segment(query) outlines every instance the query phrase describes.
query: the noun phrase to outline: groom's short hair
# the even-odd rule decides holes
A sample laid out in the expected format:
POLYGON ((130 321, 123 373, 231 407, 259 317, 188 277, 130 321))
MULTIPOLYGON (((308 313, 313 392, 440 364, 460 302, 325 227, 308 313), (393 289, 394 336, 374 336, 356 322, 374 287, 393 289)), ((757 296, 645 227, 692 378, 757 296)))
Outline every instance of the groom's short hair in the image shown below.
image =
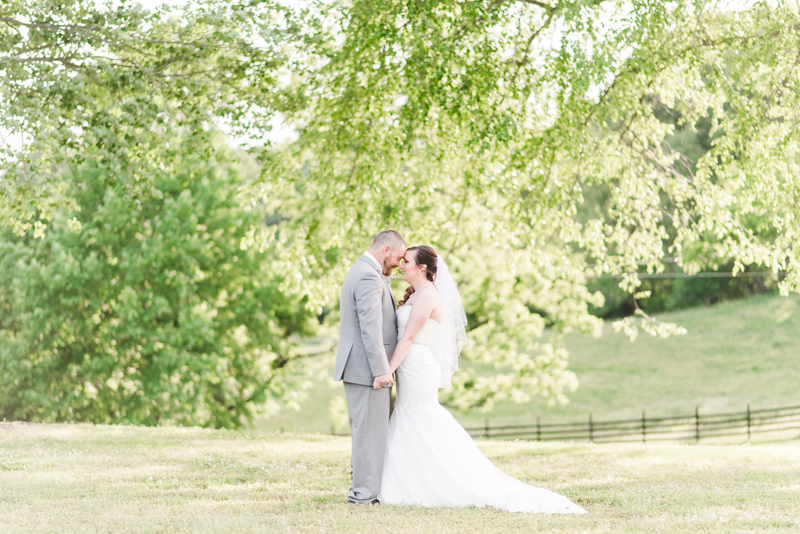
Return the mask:
POLYGON ((396 250, 402 247, 406 247, 406 243, 402 237, 398 232, 391 230, 386 230, 381 232, 374 238, 372 246, 375 247, 382 247, 388 245, 390 246, 392 250, 396 250))

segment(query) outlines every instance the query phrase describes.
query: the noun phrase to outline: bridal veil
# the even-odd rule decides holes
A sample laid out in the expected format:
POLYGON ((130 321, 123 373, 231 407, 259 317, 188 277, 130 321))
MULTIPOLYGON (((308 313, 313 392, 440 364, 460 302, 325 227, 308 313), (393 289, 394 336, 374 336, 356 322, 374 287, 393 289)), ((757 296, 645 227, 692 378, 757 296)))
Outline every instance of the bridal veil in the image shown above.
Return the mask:
POLYGON ((466 330, 467 320, 458 288, 442 256, 437 255, 437 270, 435 284, 443 306, 443 317, 440 328, 431 344, 431 352, 441 369, 441 376, 439 388, 450 388, 452 376, 458 369, 458 358, 467 339, 466 330))

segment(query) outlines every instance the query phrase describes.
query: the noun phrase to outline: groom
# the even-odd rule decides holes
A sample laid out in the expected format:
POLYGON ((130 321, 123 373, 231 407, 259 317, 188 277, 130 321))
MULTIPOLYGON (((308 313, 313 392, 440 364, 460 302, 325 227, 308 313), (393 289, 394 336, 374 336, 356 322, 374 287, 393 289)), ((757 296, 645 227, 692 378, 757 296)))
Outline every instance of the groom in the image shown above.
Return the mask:
POLYGON ((387 437, 390 406, 390 389, 393 382, 389 361, 396 347, 397 329, 394 301, 387 278, 406 252, 406 243, 396 231, 386 230, 376 236, 370 249, 358 259, 345 278, 340 297, 340 331, 334 380, 343 380, 350 424, 352 433, 351 483, 346 502, 353 504, 378 504, 387 437))

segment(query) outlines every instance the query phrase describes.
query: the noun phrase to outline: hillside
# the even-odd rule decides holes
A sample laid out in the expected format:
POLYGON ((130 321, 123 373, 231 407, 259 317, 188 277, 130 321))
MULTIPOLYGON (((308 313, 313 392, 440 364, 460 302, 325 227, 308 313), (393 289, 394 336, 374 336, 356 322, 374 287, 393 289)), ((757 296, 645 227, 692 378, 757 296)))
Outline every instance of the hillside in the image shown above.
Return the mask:
MULTIPOLYGON (((541 398, 527 404, 499 403, 490 413, 470 412, 453 414, 466 426, 480 426, 488 416, 492 424, 530 422, 540 415, 543 421, 583 421, 591 411, 597 420, 637 416, 644 410, 651 416, 692 413, 697 405, 702 412, 741 411, 750 403, 754 408, 800 404, 800 368, 797 364, 800 353, 800 298, 765 295, 754 298, 689 309, 660 316, 663 320, 679 323, 688 329, 688 335, 664 340, 640 336, 633 344, 621 334, 615 334, 609 322, 601 339, 575 335, 568 336, 564 341, 571 354, 571 368, 578 376, 581 385, 571 396, 567 406, 548 407, 541 398)), ((330 433, 328 402, 332 397, 343 394, 341 383, 333 385, 328 381, 319 383, 309 391, 310 395, 299 411, 287 411, 257 423, 260 429, 330 433)))

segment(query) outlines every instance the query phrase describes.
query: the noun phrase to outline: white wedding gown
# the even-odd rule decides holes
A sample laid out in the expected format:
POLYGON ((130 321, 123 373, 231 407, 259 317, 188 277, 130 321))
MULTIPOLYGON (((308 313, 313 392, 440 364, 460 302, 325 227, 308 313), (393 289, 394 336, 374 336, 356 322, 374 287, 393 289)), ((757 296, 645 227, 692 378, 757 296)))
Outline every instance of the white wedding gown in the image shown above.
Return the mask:
MULTIPOLYGON (((548 490, 531 486, 500 471, 479 449, 469 435, 454 418, 438 401, 438 389, 441 371, 430 350, 430 345, 439 326, 435 320, 428 319, 397 371, 397 399, 395 408, 390 419, 380 499, 384 504, 401 504, 434 507, 491 506, 505 511, 553 514, 582 514, 587 512, 565 497, 548 490)), ((403 306, 397 312, 399 336, 402 335, 409 318, 411 306, 403 306)))

